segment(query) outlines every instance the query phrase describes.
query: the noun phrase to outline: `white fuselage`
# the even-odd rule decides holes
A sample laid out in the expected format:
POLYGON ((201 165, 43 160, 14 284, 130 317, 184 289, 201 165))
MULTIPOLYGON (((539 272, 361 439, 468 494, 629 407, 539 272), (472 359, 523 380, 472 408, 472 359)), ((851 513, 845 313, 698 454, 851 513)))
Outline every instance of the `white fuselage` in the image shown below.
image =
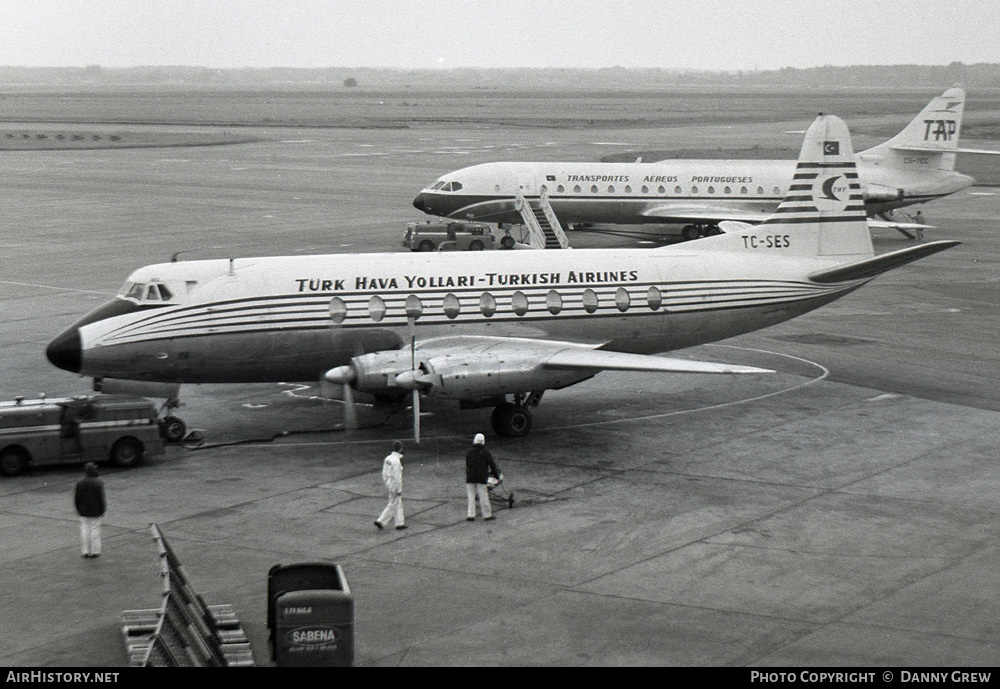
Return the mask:
MULTIPOLYGON (((557 217, 564 223, 714 223, 725 218, 750 222, 767 218, 785 196, 796 165, 795 160, 668 160, 650 163, 603 163, 571 162, 537 163, 501 162, 480 164, 449 173, 416 195, 413 206, 429 214, 459 219, 492 222, 520 222, 521 216, 514 206, 517 194, 534 198, 544 192, 557 217)), ((915 155, 901 158, 891 167, 875 157, 858 154, 858 171, 868 215, 903 206, 921 203, 964 189, 974 183, 972 178, 953 171, 937 169, 930 157, 915 155)))
POLYGON ((138 270, 128 279, 134 295, 147 293, 133 286, 163 285, 170 289, 152 301, 122 296, 74 325, 80 350, 77 372, 85 375, 184 383, 316 380, 328 370, 366 352, 407 346, 410 319, 417 341, 452 335, 488 335, 581 342, 626 352, 656 353, 721 339, 781 322, 828 302, 865 282, 817 284, 805 276, 824 261, 782 257, 788 236, 746 251, 707 256, 675 247, 669 250, 587 250, 409 254, 349 254, 184 262, 153 265, 138 270))

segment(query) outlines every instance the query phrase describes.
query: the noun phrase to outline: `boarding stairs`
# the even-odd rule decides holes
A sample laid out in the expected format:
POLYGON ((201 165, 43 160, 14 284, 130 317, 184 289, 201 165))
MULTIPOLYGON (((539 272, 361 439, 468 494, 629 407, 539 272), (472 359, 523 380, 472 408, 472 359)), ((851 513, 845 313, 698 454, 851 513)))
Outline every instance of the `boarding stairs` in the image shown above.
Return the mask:
POLYGON ((569 244, 560 222, 549 204, 547 191, 542 191, 534 203, 528 200, 519 189, 515 198, 515 207, 519 212, 525 225, 529 231, 532 248, 557 249, 569 248, 569 244))

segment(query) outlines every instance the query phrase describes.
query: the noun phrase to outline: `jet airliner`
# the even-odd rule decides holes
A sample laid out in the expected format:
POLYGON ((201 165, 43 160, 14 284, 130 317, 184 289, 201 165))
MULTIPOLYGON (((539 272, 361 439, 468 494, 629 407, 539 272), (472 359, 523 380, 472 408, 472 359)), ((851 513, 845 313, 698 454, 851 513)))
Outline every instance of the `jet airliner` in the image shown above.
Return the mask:
MULTIPOLYGON (((499 162, 480 164, 447 173, 417 194, 412 205, 428 214, 458 219, 500 223, 522 222, 514 203, 518 194, 530 199, 545 194, 556 216, 564 223, 599 223, 622 224, 655 223, 685 224, 684 238, 716 234, 722 220, 757 224, 770 215, 788 192, 795 165, 793 160, 677 160, 644 163, 560 162, 499 162)), ((965 97, 964 89, 952 88, 935 98, 897 136, 856 156, 865 211, 870 217, 958 192, 974 184, 974 178, 954 171, 957 152, 995 154, 999 152, 958 148, 965 97)), ((885 219, 872 221, 872 226, 917 229, 915 225, 885 219)))
POLYGON ((412 405, 418 438, 421 397, 436 397, 458 401, 462 407, 493 407, 491 425, 500 435, 523 436, 532 428, 532 412, 546 390, 565 388, 610 370, 699 373, 767 373, 766 369, 661 356, 665 352, 735 336, 794 318, 852 292, 887 270, 957 245, 956 241, 934 241, 875 256, 867 226, 862 191, 846 125, 834 116, 820 116, 809 128, 780 208, 758 224, 693 242, 652 249, 583 249, 564 251, 345 254, 182 261, 147 266, 133 272, 116 298, 75 323, 50 343, 46 355, 55 366, 87 376, 130 381, 193 383, 325 381, 338 387, 349 411, 356 393, 365 393, 387 404, 412 405))

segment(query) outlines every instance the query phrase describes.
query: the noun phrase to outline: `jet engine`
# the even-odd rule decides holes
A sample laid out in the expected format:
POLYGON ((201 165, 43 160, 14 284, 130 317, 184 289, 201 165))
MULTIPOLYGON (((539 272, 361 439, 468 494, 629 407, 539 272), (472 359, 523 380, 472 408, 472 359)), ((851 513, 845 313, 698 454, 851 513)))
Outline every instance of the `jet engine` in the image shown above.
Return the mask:
POLYGON ((902 200, 905 194, 903 189, 874 184, 868 184, 863 193, 865 202, 888 202, 902 200))

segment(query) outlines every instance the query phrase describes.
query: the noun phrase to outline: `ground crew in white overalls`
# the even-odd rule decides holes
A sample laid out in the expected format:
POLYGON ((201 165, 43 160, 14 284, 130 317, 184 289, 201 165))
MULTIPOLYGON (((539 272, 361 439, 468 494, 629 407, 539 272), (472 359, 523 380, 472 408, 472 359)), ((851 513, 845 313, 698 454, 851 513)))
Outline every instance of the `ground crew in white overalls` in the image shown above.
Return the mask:
POLYGON ((388 494, 388 502, 381 514, 374 522, 375 526, 381 530, 395 517, 396 529, 403 529, 407 528, 404 521, 404 513, 402 501, 402 442, 394 441, 392 447, 392 452, 384 458, 382 475, 388 494))

